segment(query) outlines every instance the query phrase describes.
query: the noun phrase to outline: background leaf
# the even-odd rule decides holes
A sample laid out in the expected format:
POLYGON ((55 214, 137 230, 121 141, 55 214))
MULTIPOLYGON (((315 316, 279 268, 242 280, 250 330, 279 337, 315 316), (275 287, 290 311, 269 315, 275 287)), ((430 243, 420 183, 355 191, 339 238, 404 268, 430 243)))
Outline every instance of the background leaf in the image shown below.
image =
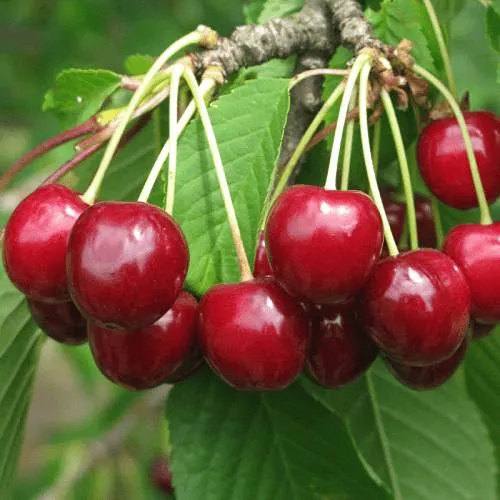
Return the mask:
POLYGON ((486 30, 490 43, 492 47, 496 52, 500 52, 500 12, 496 10, 492 7, 488 7, 486 14, 486 30))
POLYGON ((134 54, 129 56, 125 60, 124 65, 127 72, 132 75, 138 75, 145 74, 149 70, 155 60, 152 56, 143 54, 134 54))
POLYGON ((255 393, 233 390, 207 369, 196 376, 174 387, 167 403, 167 416, 171 431, 173 449, 172 468, 177 500, 246 500, 263 499, 284 500, 307 500, 333 498, 358 500, 364 498, 376 499, 388 497, 366 474, 354 451, 341 420, 315 401, 297 384, 284 391, 265 393, 255 393))
POLYGON ((304 5, 304 0, 267 0, 264 4, 261 12, 258 19, 258 23, 263 23, 269 20, 274 18, 286 16, 294 13, 301 9, 304 5))

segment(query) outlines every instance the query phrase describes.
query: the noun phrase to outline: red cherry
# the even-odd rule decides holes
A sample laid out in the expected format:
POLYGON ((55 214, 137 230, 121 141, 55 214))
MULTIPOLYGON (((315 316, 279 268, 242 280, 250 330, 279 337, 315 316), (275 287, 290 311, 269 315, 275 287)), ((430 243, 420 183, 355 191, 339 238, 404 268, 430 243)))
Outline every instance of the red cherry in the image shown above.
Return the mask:
POLYGON ((150 473, 153 484, 159 491, 168 495, 172 495, 174 492, 172 481, 172 474, 170 470, 169 461, 166 456, 159 456, 155 458, 151 464, 150 473))
MULTIPOLYGON (((478 203, 462 136, 457 120, 453 118, 444 118, 432 122, 422 131, 417 148, 417 158, 421 174, 429 189, 443 202, 457 209, 467 209, 477 207, 478 203)), ((480 111, 465 113, 465 118, 472 142, 486 196, 489 202, 493 202, 500 193, 500 157, 499 153, 500 135, 499 121, 492 113, 480 111)))
POLYGON ((364 331, 362 325, 358 320, 353 304, 344 304, 332 306, 317 306, 311 309, 312 326, 311 333, 311 345, 309 351, 307 363, 307 371, 313 380, 322 385, 329 388, 337 388, 353 381, 367 370, 376 358, 379 350, 364 331))
POLYGON ((39 302, 28 299, 27 304, 33 318, 40 328, 45 333, 54 340, 67 345, 81 345, 87 341, 87 322, 71 301, 63 303, 54 304, 39 302))
POLYGON ((16 207, 5 227, 3 255, 6 272, 13 284, 30 299, 47 302, 65 302, 70 300, 66 277, 66 252, 70 233, 76 220, 87 207, 78 194, 65 186, 54 184, 39 188, 27 197, 16 207))
POLYGON ((437 235, 435 221, 431 201, 427 198, 419 196, 415 196, 415 205, 419 246, 429 248, 435 248, 437 245, 437 235))
POLYGON ((209 290, 200 303, 200 340, 206 359, 215 371, 229 384, 240 389, 281 389, 292 383, 301 372, 305 359, 309 333, 309 320, 305 309, 290 296, 273 278, 267 277, 235 284, 220 284, 209 290))
POLYGON ((256 253, 254 263, 254 277, 260 277, 271 276, 273 275, 271 267, 266 251, 266 247, 264 233, 262 230, 259 234, 258 239, 256 253))
POLYGON ((191 351, 185 358, 180 366, 170 375, 164 380, 164 383, 173 384, 183 381, 187 379, 193 375, 203 366, 204 362, 203 355, 197 343, 196 342, 191 351))
POLYGON ((188 249, 181 230, 173 219, 159 208, 143 203, 103 202, 93 206, 84 212, 75 225, 70 238, 67 261, 69 285, 72 298, 83 314, 98 324, 112 328, 131 330, 151 325, 165 314, 175 301, 182 287, 187 271, 189 259, 188 249))
POLYGON ((470 293, 466 280, 456 264, 445 254, 436 250, 425 249, 405 253, 380 261, 375 268, 363 293, 361 311, 368 333, 385 353, 395 360, 404 364, 423 366, 434 364, 450 357, 458 348, 465 337, 469 323, 470 293))
POLYGON ((471 290, 472 307, 471 312, 472 316, 483 323, 495 323, 500 321, 500 222, 489 225, 469 224, 459 225, 449 232, 443 245, 443 251, 455 261, 465 276, 471 290))
POLYGON ((151 388, 163 383, 180 368, 183 362, 191 353, 196 340, 196 333, 198 317, 198 305, 195 299, 187 292, 181 292, 171 309, 154 324, 145 328, 126 332, 104 328, 90 322, 88 332, 91 349, 97 365, 104 375, 114 382, 128 388, 141 390, 151 388))
POLYGON ((383 240, 381 219, 377 209, 367 194, 355 191, 330 191, 316 186, 293 186, 280 195, 270 213, 266 229, 266 245, 274 275, 279 282, 302 301, 320 304, 339 303, 351 298, 364 284, 380 254, 383 240))
POLYGON ((390 191, 385 191, 382 195, 383 203, 392 233, 396 242, 399 242, 402 236, 406 217, 406 204, 392 199, 390 191))
POLYGON ((441 385, 451 378, 460 365, 465 355, 468 345, 468 339, 465 339, 457 350, 447 359, 436 364, 423 367, 404 365, 388 358, 384 358, 392 374, 404 385, 413 389, 419 390, 432 389, 441 385))

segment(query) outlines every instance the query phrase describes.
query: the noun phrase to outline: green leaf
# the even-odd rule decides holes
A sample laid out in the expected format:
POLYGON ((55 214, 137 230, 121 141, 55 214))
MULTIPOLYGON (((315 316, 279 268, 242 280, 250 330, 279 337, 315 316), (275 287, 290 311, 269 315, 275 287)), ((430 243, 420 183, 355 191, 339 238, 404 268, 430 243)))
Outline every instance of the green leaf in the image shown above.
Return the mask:
POLYGON ((120 85, 120 75, 106 70, 94 70, 70 69, 61 72, 57 77, 53 88, 46 94, 43 106, 44 111, 51 110, 64 121, 80 122, 90 117, 100 109, 104 102, 120 85))
POLYGON ((336 498, 348 500, 388 498, 385 492, 372 481, 364 471, 340 419, 316 402, 297 384, 286 390, 274 393, 254 393, 233 390, 207 369, 174 388, 167 402, 167 418, 170 425, 173 449, 172 468, 177 500, 306 500, 336 498))
POLYGON ((264 6, 266 0, 251 0, 246 4, 245 4, 243 8, 245 19, 245 24, 257 24, 258 20, 264 6))
POLYGON ((496 52, 500 52, 500 12, 496 11, 493 7, 488 7, 486 14, 486 30, 488 38, 492 47, 496 52))
POLYGON ((303 382, 309 393, 327 408, 337 412, 345 419, 355 444, 369 471, 381 479, 393 492, 394 498, 407 500, 472 499, 495 500, 495 465, 492 446, 477 409, 469 399, 463 387, 456 378, 438 389, 426 392, 412 391, 402 386, 387 370, 380 361, 364 377, 343 389, 334 391, 322 389, 307 381, 303 382))
POLYGON ((34 374, 38 360, 41 343, 41 336, 32 320, 23 297, 10 283, 4 272, 3 266, 0 266, 0 444, 0 498, 11 498, 14 479, 24 432, 27 412, 31 396, 34 374))
POLYGON ((450 21, 462 10, 465 5, 465 0, 440 0, 432 2, 437 15, 441 23, 444 23, 450 21))
MULTIPOLYGON (((474 342, 469 349, 465 365, 465 372, 467 388, 471 397, 478 406, 484 421, 489 430, 492 441, 496 451, 497 464, 500 464, 500 428, 498 420, 500 415, 500 333, 497 328, 495 333, 479 341, 474 342)), ((497 489, 498 495, 500 498, 500 474, 497 470, 497 489)))
POLYGON ((264 4, 258 19, 258 23, 263 23, 275 18, 280 17, 286 16, 292 14, 296 12, 302 8, 304 4, 304 0, 267 0, 264 4))
MULTIPOLYGON (((251 256, 254 250, 262 208, 275 162, 278 155, 289 104, 287 79, 263 79, 249 81, 213 103, 210 109, 210 115, 218 142, 247 254, 251 256)), ((189 125, 179 143, 177 176, 174 215, 184 231, 189 245, 191 260, 187 282, 189 287, 200 295, 215 283, 237 281, 239 277, 239 268, 225 211, 217 180, 200 121, 197 119, 189 125)))
POLYGON ((145 74, 149 70, 152 65, 154 61, 153 57, 149 55, 139 54, 134 54, 129 56, 125 60, 124 65, 127 72, 132 75, 140 75, 145 74))

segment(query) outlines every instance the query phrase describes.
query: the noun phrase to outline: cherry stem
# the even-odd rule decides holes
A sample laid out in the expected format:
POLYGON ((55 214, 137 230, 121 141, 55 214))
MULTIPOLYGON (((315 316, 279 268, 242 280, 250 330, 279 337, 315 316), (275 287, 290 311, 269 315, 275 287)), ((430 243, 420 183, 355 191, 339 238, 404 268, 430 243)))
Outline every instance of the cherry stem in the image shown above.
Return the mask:
POLYGON ((174 66, 170 84, 169 120, 169 161, 166 198, 166 206, 165 211, 172 216, 173 211, 175 194, 175 186, 177 162, 177 147, 179 134, 178 125, 178 113, 179 89, 184 70, 183 66, 174 66))
POLYGON ((368 92, 368 85, 371 68, 371 62, 366 62, 361 71, 360 81, 359 106, 360 130, 363 154, 370 188, 374 202, 378 209, 382 220, 385 239, 390 255, 394 256, 399 254, 396 242, 391 230, 378 185, 371 150, 369 129, 367 108, 368 92))
POLYGON ((380 158, 381 136, 381 122, 379 119, 374 125, 373 129, 372 146, 373 159, 375 171, 377 173, 379 169, 380 158))
POLYGON ((235 209, 232 199, 224 168, 216 138, 207 107, 195 76, 193 72, 190 68, 184 68, 184 78, 190 89, 197 108, 203 126, 214 165, 219 184, 220 191, 223 199, 228 220, 239 264, 241 279, 243 281, 251 280, 253 276, 245 250, 243 243, 235 209))
MULTIPOLYGON (((138 201, 147 202, 150 196, 156 182, 170 153, 170 140, 167 140, 156 159, 143 187, 139 196, 138 201)), ((196 105, 193 99, 186 108, 177 125, 177 134, 180 135, 196 112, 196 105)), ((200 92, 204 97, 212 94, 216 86, 216 81, 209 79, 204 79, 200 86, 200 92)))
POLYGON ((469 163, 474 186, 476 193, 480 210, 480 222, 485 225, 493 223, 479 172, 479 168, 476 160, 472 143, 466 122, 460 106, 451 93, 439 79, 419 65, 414 63, 413 69, 415 72, 434 85, 442 94, 448 102, 456 118, 462 134, 469 163))
POLYGON ((433 196, 431 196, 431 204, 434 220, 436 232, 437 246, 440 249, 444 240, 444 231, 441 217, 441 213, 438 200, 433 196))
POLYGON ((305 71, 294 76, 290 81, 289 90, 291 90, 297 85, 304 80, 311 77, 320 76, 328 76, 326 75, 335 76, 345 76, 348 74, 348 70, 335 69, 329 68, 319 68, 305 71))
POLYGON ((0 192, 4 189, 14 177, 35 160, 59 146, 90 133, 98 131, 101 128, 97 121, 95 115, 84 122, 70 129, 51 137, 25 154, 14 163, 0 178, 0 192))
POLYGON ((386 112, 393 137, 398 158, 405 197, 407 213, 407 217, 410 245, 412 250, 418 249, 418 237, 416 216, 415 203, 411 178, 406 152, 401 131, 393 103, 387 90, 383 89, 381 93, 381 97, 386 112))
POLYGON ((197 44, 202 40, 203 33, 199 30, 190 33, 176 41, 165 50, 156 60, 144 77, 139 87, 133 95, 118 125, 110 139, 100 164, 94 178, 83 196, 83 200, 90 204, 94 202, 107 170, 115 153, 121 138, 135 110, 139 105, 144 97, 150 89, 155 77, 167 62, 171 58, 179 51, 190 45, 197 44))
POLYGON ((453 72, 448 49, 444 37, 438 17, 431 1, 429 0, 422 0, 426 9, 438 44, 444 67, 448 83, 451 92, 455 97, 457 94, 456 87, 454 79, 453 72))
POLYGON ((325 187, 325 189, 336 190, 336 181, 342 138, 351 99, 360 71, 363 66, 369 59, 368 54, 360 54, 356 59, 350 71, 347 81, 344 94, 341 103, 333 140, 332 148, 325 187))
MULTIPOLYGON (((341 184, 340 189, 343 190, 347 190, 349 181, 353 144, 354 130, 355 124, 354 120, 349 120, 346 127, 344 150, 341 184)), ((357 94, 357 90, 358 89, 354 88, 350 102, 349 107, 350 114, 356 106, 357 94)))

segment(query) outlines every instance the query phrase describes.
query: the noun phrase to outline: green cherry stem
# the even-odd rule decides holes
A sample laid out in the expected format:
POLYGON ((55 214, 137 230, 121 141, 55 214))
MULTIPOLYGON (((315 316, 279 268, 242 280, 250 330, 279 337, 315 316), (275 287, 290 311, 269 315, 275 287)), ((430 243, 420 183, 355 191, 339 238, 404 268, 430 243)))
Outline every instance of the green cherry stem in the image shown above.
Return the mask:
POLYGON ((169 120, 169 161, 167 183, 166 202, 165 211, 171 216, 173 212, 175 193, 175 185, 177 161, 177 149, 179 133, 178 126, 178 115, 179 89, 184 70, 184 66, 176 65, 173 70, 170 85, 169 120))
POLYGON ((86 192, 82 197, 87 203, 92 204, 95 200, 107 170, 115 153, 121 138, 135 110, 146 95, 157 74, 174 55, 181 50, 191 45, 200 43, 202 39, 203 35, 202 31, 197 30, 181 38, 168 47, 156 60, 144 77, 139 87, 133 95, 118 125, 110 139, 100 164, 94 177, 86 192))
MULTIPOLYGON (((340 190, 347 190, 349 181, 353 146, 353 141, 355 124, 355 120, 353 119, 347 122, 346 128, 344 150, 341 181, 340 190)), ((351 99, 349 106, 349 113, 353 110, 356 105, 357 97, 357 91, 356 87, 354 87, 351 99)))
POLYGON ((459 105, 451 93, 441 81, 431 73, 415 63, 412 70, 434 85, 442 94, 448 102, 456 118, 462 134, 469 162, 474 186, 478 200, 481 215, 480 220, 481 224, 491 224, 492 220, 489 208, 479 172, 479 168, 476 160, 472 143, 468 129, 462 112, 459 105))
MULTIPOLYGON (((139 196, 138 201, 147 202, 150 196, 156 182, 170 153, 170 141, 167 140, 155 161, 153 166, 148 176, 139 196)), ((193 99, 186 108, 177 125, 177 134, 180 135, 196 112, 196 105, 193 99)), ((216 86, 216 82, 210 79, 202 80, 200 87, 201 94, 205 97, 212 94, 216 86)))
POLYGON ((232 199, 224 168, 216 138, 207 107, 195 76, 190 68, 185 68, 184 73, 184 77, 192 93, 205 133, 214 165, 230 228, 240 268, 241 280, 246 281, 252 279, 253 276, 245 250, 243 243, 235 209, 232 199))
POLYGON ((379 167, 380 159, 381 137, 381 132, 382 128, 380 119, 373 125, 372 149, 373 159, 375 171, 377 174, 379 167))
POLYGON ((362 67, 370 58, 369 54, 361 53, 356 59, 350 71, 347 81, 344 94, 341 103, 337 123, 335 130, 327 177, 325 185, 325 189, 336 190, 336 185, 337 174, 340 152, 341 144, 349 106, 352 95, 360 72, 362 67))
POLYGON ((368 120, 367 104, 368 94, 368 85, 371 68, 370 62, 366 62, 361 71, 359 98, 359 113, 361 138, 363 154, 370 188, 374 202, 378 209, 382 220, 385 238, 388 249, 391 256, 398 255, 399 251, 393 235, 390 226, 377 182, 376 175, 371 150, 368 120))
POLYGON ((441 212, 437 198, 434 196, 430 196, 432 211, 436 230, 437 248, 441 248, 444 240, 444 231, 441 216, 441 212))
POLYGON ((400 167, 407 210, 407 220, 411 250, 418 250, 418 238, 415 203, 410 172, 405 148, 400 128, 394 106, 388 93, 384 88, 381 93, 382 101, 386 112, 393 137, 400 167))
POLYGON ((439 21, 431 0, 422 0, 427 12, 435 35, 443 62, 448 84, 452 94, 456 97, 456 88, 449 53, 439 21))
POLYGON ((304 80, 311 77, 320 76, 345 76, 348 74, 348 70, 344 70, 331 68, 318 68, 316 69, 307 70, 294 76, 290 81, 289 90, 291 90, 298 84, 304 80))

